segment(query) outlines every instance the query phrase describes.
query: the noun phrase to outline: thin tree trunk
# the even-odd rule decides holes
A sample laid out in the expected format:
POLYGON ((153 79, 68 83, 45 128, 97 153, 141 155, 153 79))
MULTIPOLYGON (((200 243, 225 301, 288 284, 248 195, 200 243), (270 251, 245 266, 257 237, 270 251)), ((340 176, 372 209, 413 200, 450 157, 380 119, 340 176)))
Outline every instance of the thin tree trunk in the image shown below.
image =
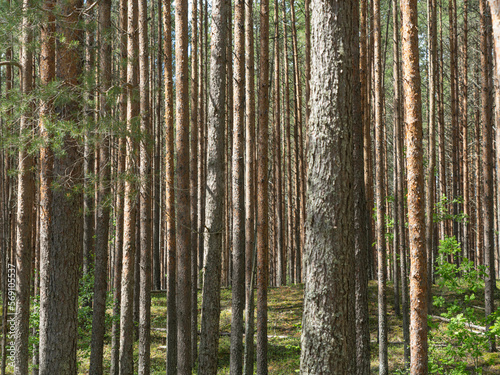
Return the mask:
POLYGON ((139 201, 140 211, 140 280, 139 303, 139 356, 138 371, 139 375, 150 375, 151 321, 151 254, 152 250, 151 235, 151 197, 152 193, 151 182, 151 158, 152 154, 151 127, 149 80, 148 27, 147 28, 148 13, 147 0, 139 0, 138 5, 139 37, 139 65, 140 117, 140 131, 141 135, 140 148, 140 197, 139 201))
POLYGON ((410 232, 410 308, 411 312, 410 319, 410 345, 411 361, 410 366, 412 374, 427 374, 428 369, 427 346, 427 270, 425 252, 425 209, 422 199, 424 195, 424 173, 423 169, 422 124, 419 62, 417 23, 417 0, 402 0, 402 11, 403 69, 405 121, 407 132, 406 140, 408 168, 408 216, 410 232))
POLYGON ((269 0, 261 0, 260 7, 260 42, 259 65, 259 80, 258 105, 259 113, 257 135, 257 214, 257 306, 257 375, 264 375, 268 374, 267 359, 267 299, 269 255, 268 231, 269 227, 268 206, 269 201, 268 192, 268 160, 269 84, 269 0))
POLYGON ((275 24, 274 47, 274 125, 274 130, 275 134, 274 143, 274 147, 275 193, 276 203, 275 207, 276 221, 276 261, 277 265, 276 276, 278 286, 286 285, 286 255, 284 243, 285 232, 283 222, 283 203, 282 199, 283 195, 281 159, 281 119, 280 96, 280 82, 281 78, 280 74, 279 33, 279 1, 275 0, 274 22, 275 24))
POLYGON ((189 133, 189 104, 188 97, 189 93, 188 72, 188 0, 175 0, 175 28, 176 42, 175 47, 176 59, 176 145, 178 162, 176 168, 178 193, 177 198, 176 234, 177 256, 177 291, 176 295, 177 321, 177 370, 179 375, 191 375, 192 369, 191 342, 191 231, 189 177, 190 166, 189 133))
POLYGON ((165 199, 166 205, 165 209, 166 229, 167 269, 167 370, 169 374, 177 374, 177 321, 176 298, 176 232, 175 228, 176 218, 175 206, 174 149, 174 112, 172 48, 171 6, 169 1, 163 0, 163 9, 165 66, 165 181, 165 199))
MULTIPOLYGON (((124 222, 121 287, 120 330, 119 375, 126 375, 133 373, 133 343, 134 339, 133 316, 134 282, 136 243, 136 188, 131 178, 125 178, 124 212, 124 222)), ((133 120, 135 113, 135 101, 134 94, 137 84, 137 79, 135 67, 137 55, 137 27, 138 19, 137 0, 128 0, 127 47, 127 128, 125 172, 132 174, 137 157, 132 136, 133 130, 133 120)))
POLYGON ((191 46, 191 125, 190 184, 191 224, 193 228, 191 232, 191 312, 191 345, 192 365, 194 369, 197 358, 198 322, 198 233, 196 229, 198 225, 198 141, 199 127, 198 120, 198 17, 198 7, 197 0, 192 1, 192 16, 191 23, 192 27, 191 46))
MULTIPOLYGON (((108 129, 104 129, 100 146, 98 160, 100 173, 97 206, 96 236, 95 249, 94 292, 92 329, 91 352, 89 375, 99 375, 103 373, 103 351, 105 328, 106 296, 107 294, 108 242, 110 207, 106 202, 110 193, 110 183, 111 171, 109 154, 110 150, 108 129)), ((106 93, 111 85, 111 45, 107 37, 111 30, 111 0, 104 0, 99 3, 100 49, 100 64, 101 90, 100 100, 102 120, 105 124, 111 113, 111 109, 106 93)))
POLYGON ((254 304, 253 277, 255 242, 255 191, 254 187, 255 173, 255 166, 254 162, 255 154, 254 144, 255 138, 255 101, 254 78, 254 51, 253 0, 246 0, 245 5, 245 117, 245 187, 244 191, 245 197, 245 288, 245 309, 246 313, 245 326, 244 369, 244 375, 253 375, 254 363, 254 304))
POLYGON ((293 185, 292 170, 291 134, 290 115, 289 82, 288 59, 288 43, 287 30, 286 7, 286 1, 283 1, 283 19, 284 41, 284 75, 285 85, 284 89, 285 111, 286 151, 287 149, 287 174, 288 186, 287 191, 288 195, 287 200, 287 209, 288 213, 287 217, 288 227, 288 234, 287 232, 289 266, 288 267, 289 282, 293 284, 295 281, 295 250, 293 232, 294 225, 293 216, 293 198, 292 189, 293 185))
POLYGON ((427 172, 425 205, 426 217, 426 233, 427 270, 428 280, 428 302, 429 314, 432 309, 432 283, 433 261, 433 241, 434 221, 435 171, 436 151, 435 147, 436 109, 436 98, 437 72, 436 68, 437 62, 437 55, 436 51, 437 43, 436 20, 436 0, 428 0, 428 35, 430 35, 429 44, 429 61, 428 65, 429 87, 429 122, 428 126, 429 130, 429 152, 428 156, 429 162, 427 172))
MULTIPOLYGON (((494 310, 494 293, 495 285, 494 262, 494 254, 493 195, 492 145, 492 125, 490 101, 490 83, 488 57, 490 50, 488 47, 488 19, 489 15, 486 5, 486 0, 480 0, 480 5, 481 53, 481 85, 482 89, 481 93, 482 141, 482 166, 483 176, 482 207, 484 246, 484 263, 487 268, 485 279, 485 314, 487 318, 494 310)), ((489 350, 492 352, 496 350, 495 339, 489 341, 489 350)), ((488 329, 491 324, 487 324, 488 329)))
POLYGON ((462 95, 461 100, 461 118, 462 140, 463 179, 463 212, 465 219, 463 223, 463 238, 462 242, 463 246, 463 253, 465 257, 469 257, 470 247, 470 227, 469 222, 470 212, 469 181, 468 125, 468 53, 467 49, 468 43, 468 0, 464 0, 463 7, 463 41, 461 45, 463 62, 462 66, 461 83, 461 91, 462 95))
MULTIPOLYGON (((53 154, 49 145, 50 137, 47 129, 47 125, 51 120, 53 109, 52 102, 52 98, 40 101, 39 133, 44 142, 43 146, 40 149, 39 164, 40 162, 40 184, 39 193, 40 215, 40 225, 39 229, 40 235, 40 290, 42 286, 43 263, 47 258, 50 249, 51 227, 52 191, 51 191, 53 164, 53 154)), ((53 11, 55 4, 55 0, 46 0, 43 5, 46 10, 46 18, 43 19, 40 35, 41 46, 40 61, 40 86, 45 89, 55 78, 55 17, 53 11)), ((7 255, 5 250, 4 259, 6 261, 7 255)), ((2 373, 6 369, 2 366, 2 373)), ((5 198, 3 203, 6 204, 5 198)), ((40 354, 38 357, 40 362, 40 354)))
POLYGON ((375 175, 376 183, 375 187, 376 203, 376 228, 378 263, 378 309, 379 353, 379 373, 383 375, 388 375, 387 320, 387 309, 385 292, 386 282, 386 255, 385 232, 384 226, 385 218, 384 179, 383 140, 383 129, 384 125, 382 121, 383 113, 382 86, 382 68, 380 18, 380 0, 374 0, 374 56, 375 71, 374 75, 375 111, 375 137, 376 151, 375 156, 376 162, 375 175))
POLYGON ((234 104, 233 138, 232 173, 232 199, 233 203, 231 215, 233 219, 233 233, 232 237, 233 245, 232 294, 231 348, 230 362, 231 374, 242 375, 243 365, 243 312, 245 304, 245 225, 244 178, 244 137, 245 119, 244 115, 245 105, 245 55, 245 33, 244 24, 245 4, 244 0, 237 0, 235 4, 235 19, 234 23, 235 43, 235 61, 233 82, 234 104))
MULTIPOLYGON (((353 99, 353 157, 354 207, 354 226, 356 234, 354 238, 355 254, 355 291, 356 325, 356 375, 370 375, 370 340, 368 306, 368 265, 369 245, 366 233, 366 227, 367 219, 364 177, 362 103, 353 99)), ((361 88, 360 73, 360 51, 358 47, 359 43, 359 5, 355 0, 353 8, 353 72, 354 92, 359 92, 361 88)))
MULTIPOLYGON (((16 280, 15 288, 16 292, 15 297, 16 301, 15 318, 16 328, 14 342, 14 374, 23 375, 28 373, 29 355, 29 347, 30 285, 32 253, 32 239, 31 232, 33 220, 33 206, 35 199, 35 191, 33 166, 34 160, 28 149, 33 138, 33 122, 31 114, 34 106, 29 102, 25 113, 21 114, 20 127, 21 138, 26 140, 26 144, 21 145, 19 151, 17 205, 17 214, 16 267, 7 269, 8 277, 14 276, 16 280)), ((22 19, 21 50, 21 91, 26 101, 29 97, 33 88, 33 81, 32 72, 33 58, 30 45, 32 41, 31 23, 28 14, 32 5, 30 0, 23 0, 22 7, 23 14, 22 19)))
MULTIPOLYGON (((113 296, 113 312, 112 335, 111 367, 110 372, 111 375, 119 375, 120 331, 120 313, 121 291, 121 280, 123 253, 124 235, 124 188, 123 175, 125 171, 126 145, 126 140, 123 136, 118 139, 118 164, 117 168, 118 180, 116 190, 117 199, 116 216, 116 238, 113 273, 113 283, 114 287, 113 296)), ((121 31, 120 42, 121 57, 120 62, 120 83, 124 88, 127 81, 127 70, 122 66, 127 57, 127 34, 126 34, 128 19, 127 21, 128 5, 126 1, 121 1, 119 19, 121 31)), ((124 127, 127 119, 127 90, 123 89, 120 97, 119 112, 119 120, 124 127)))

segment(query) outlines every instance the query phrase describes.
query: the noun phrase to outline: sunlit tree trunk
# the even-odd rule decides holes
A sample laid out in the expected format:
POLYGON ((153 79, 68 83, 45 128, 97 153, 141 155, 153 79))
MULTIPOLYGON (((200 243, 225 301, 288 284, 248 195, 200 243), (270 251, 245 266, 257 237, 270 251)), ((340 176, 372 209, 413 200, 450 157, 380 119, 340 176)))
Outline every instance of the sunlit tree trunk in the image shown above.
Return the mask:
POLYGON ((410 370, 412 374, 427 374, 428 369, 427 346, 427 271, 425 251, 425 216, 423 200, 424 191, 423 150, 422 142, 423 136, 422 128, 421 97, 419 64, 417 0, 402 0, 402 40, 404 104, 405 112, 408 177, 408 216, 410 235, 410 337, 410 353, 411 357, 410 370))

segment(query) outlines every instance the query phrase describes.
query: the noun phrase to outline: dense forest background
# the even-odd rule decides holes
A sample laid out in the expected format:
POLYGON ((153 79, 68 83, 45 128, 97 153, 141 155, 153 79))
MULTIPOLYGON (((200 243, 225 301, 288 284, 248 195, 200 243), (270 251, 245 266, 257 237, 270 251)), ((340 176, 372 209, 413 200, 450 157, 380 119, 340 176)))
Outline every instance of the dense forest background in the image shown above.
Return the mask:
POLYGON ((0 0, 0 264, 2 305, 1 374, 133 374, 166 373, 177 374, 233 374, 302 373, 475 373, 499 371, 500 358, 495 353, 500 327, 497 280, 500 276, 500 97, 494 37, 497 14, 494 1, 478 0, 326 0, 233 0, 156 0, 0 0), (280 321, 278 310, 288 315, 280 321))

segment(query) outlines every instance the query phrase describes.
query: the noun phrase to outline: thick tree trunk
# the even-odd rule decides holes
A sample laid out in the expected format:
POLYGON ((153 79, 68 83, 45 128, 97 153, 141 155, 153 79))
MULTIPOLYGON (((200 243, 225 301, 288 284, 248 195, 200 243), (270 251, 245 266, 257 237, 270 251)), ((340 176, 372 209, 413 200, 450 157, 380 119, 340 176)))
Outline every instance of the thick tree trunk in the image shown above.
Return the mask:
POLYGON ((427 374, 428 369, 427 346, 427 270, 425 252, 425 216, 423 200, 424 192, 423 152, 422 141, 423 136, 422 127, 421 100, 419 63, 417 13, 417 0, 402 0, 403 79, 406 132, 406 139, 408 170, 408 215, 410 235, 410 326, 411 374, 427 374))
MULTIPOLYGON (((52 207, 51 236, 48 247, 43 250, 41 265, 40 338, 40 374, 45 375, 58 373, 67 374, 77 373, 77 326, 79 258, 82 250, 82 218, 80 212, 82 204, 82 194, 74 191, 75 184, 82 176, 81 153, 76 140, 68 134, 65 134, 63 146, 66 155, 54 158, 53 173, 54 182, 61 186, 53 192, 52 207)), ((82 41, 82 33, 78 25, 82 4, 81 0, 60 3, 60 10, 65 22, 60 24, 58 32, 64 36, 65 43, 59 42, 56 65, 58 77, 65 83, 68 90, 78 86, 82 68, 82 58, 78 46, 82 41)), ((62 120, 76 120, 80 105, 73 100, 58 109, 62 120)))
POLYGON ((355 330, 354 320, 348 318, 354 311, 355 273, 354 243, 351 233, 354 224, 352 187, 353 179, 352 150, 352 86, 353 48, 358 48, 353 43, 353 7, 357 6, 356 2, 313 0, 311 5, 312 15, 312 41, 315 46, 312 52, 311 101, 311 111, 309 120, 308 179, 306 238, 304 251, 305 267, 305 289, 301 361, 301 374, 354 374, 356 369, 355 330))
POLYGON ((220 298, 221 264, 221 257, 223 230, 223 209, 225 180, 223 163, 225 150, 224 137, 226 69, 225 64, 227 22, 226 13, 226 0, 217 0, 212 5, 212 32, 210 70, 210 96, 208 116, 208 145, 207 150, 208 160, 207 169, 206 222, 205 247, 203 283, 203 292, 199 365, 199 374, 217 374, 217 357, 219 333, 220 298))

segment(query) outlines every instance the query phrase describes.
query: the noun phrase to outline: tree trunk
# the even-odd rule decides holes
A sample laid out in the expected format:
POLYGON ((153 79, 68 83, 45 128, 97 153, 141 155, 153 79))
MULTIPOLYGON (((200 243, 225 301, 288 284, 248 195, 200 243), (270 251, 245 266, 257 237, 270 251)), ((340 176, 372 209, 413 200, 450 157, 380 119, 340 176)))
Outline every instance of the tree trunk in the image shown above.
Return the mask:
POLYGON ((192 365, 194 369, 197 358, 198 322, 198 247, 198 233, 196 229, 198 225, 198 132, 198 94, 198 14, 197 0, 192 1, 192 17, 191 22, 192 28, 191 47, 191 125, 190 184, 191 224, 193 228, 191 232, 191 317, 191 346, 192 365))
MULTIPOLYGON (((135 257, 136 249, 136 202, 137 198, 135 183, 128 177, 125 181, 124 212, 124 222, 121 289, 120 328, 119 374, 124 375, 133 373, 133 346, 134 336, 133 313, 135 257)), ((133 133, 133 122, 135 115, 135 91, 137 84, 137 78, 135 66, 137 57, 136 53, 138 49, 137 42, 137 27, 138 19, 137 0, 128 0, 127 57, 127 128, 128 134, 126 144, 126 158, 125 171, 133 174, 135 162, 137 158, 133 138, 129 135, 133 133)))
MULTIPOLYGON (((31 233, 33 220, 33 206, 35 199, 35 191, 33 165, 34 161, 28 150, 33 137, 32 103, 28 103, 26 112, 21 115, 20 127, 21 139, 27 140, 20 146, 19 155, 19 166, 17 200, 17 210, 16 267, 7 269, 8 278, 14 276, 16 280, 16 300, 15 319, 16 329, 14 343, 14 374, 19 375, 28 374, 29 354, 29 346, 30 288, 32 249, 33 245, 31 233)), ((22 20, 21 51, 21 91, 26 101, 33 90, 33 76, 32 71, 33 59, 30 45, 32 41, 31 23, 27 14, 32 6, 30 0, 24 0, 22 4, 23 15, 22 20)))
MULTIPOLYGON (((488 47, 488 19, 489 15, 486 6, 486 0, 480 0, 480 5, 481 53, 481 85, 482 89, 481 93, 482 141, 482 169, 483 173, 482 196, 482 212, 484 243, 484 263, 487 268, 485 279, 485 314, 487 318, 494 310, 494 293, 495 285, 494 262, 494 254, 493 195, 492 143, 492 125, 490 101, 490 79, 489 74, 488 54, 492 52, 488 47)), ((489 349, 492 352, 496 350, 495 345, 495 340, 490 340, 489 349)))
MULTIPOLYGON (((54 157, 53 174, 54 182, 61 187, 53 192, 52 207, 51 236, 48 247, 43 250, 41 266, 40 338, 40 375, 73 373, 77 373, 77 324, 79 259, 82 249, 82 218, 80 212, 82 201, 82 194, 74 191, 75 183, 82 175, 81 153, 76 140, 67 133, 64 137, 63 147, 66 155, 54 157)), ((64 23, 59 24, 58 31, 65 41, 59 43, 56 63, 58 78, 65 82, 66 89, 78 87, 82 68, 82 57, 77 47, 82 41, 82 33, 78 25, 82 4, 81 0, 60 3, 64 23)), ((79 104, 73 100, 58 108, 62 120, 73 121, 78 118, 79 104)))
POLYGON ((210 71, 210 96, 208 116, 208 143, 207 150, 208 160, 207 169, 206 222, 205 247, 203 283, 203 292, 199 365, 199 374, 217 374, 217 357, 219 333, 221 258, 223 231, 223 210, 225 179, 223 162, 225 149, 224 136, 226 69, 225 64, 227 21, 226 0, 218 0, 212 3, 212 29, 210 71))
MULTIPOLYGON (((44 141, 44 145, 41 147, 39 160, 40 166, 40 184, 39 193, 40 215, 40 279, 44 275, 45 268, 42 263, 47 260, 50 249, 52 211, 52 193, 51 189, 53 168, 53 154, 49 145, 50 137, 47 127, 53 112, 52 98, 41 101, 40 106, 39 132, 41 137, 44 141)), ((55 78, 55 17, 53 11, 55 4, 55 0, 46 0, 43 7, 47 10, 46 17, 43 21, 40 34, 41 45, 40 62, 40 84, 42 88, 47 87, 55 78)), ((6 246, 5 248, 4 260, 7 261, 6 246)), ((6 205, 6 199, 4 199, 4 205, 6 205)), ((41 279, 40 281, 40 289, 42 285, 41 279)), ((2 371, 4 374, 4 367, 2 371)))
POLYGON ((355 1, 345 2, 313 0, 311 4, 312 16, 312 41, 315 46, 312 52, 311 101, 311 111, 309 120, 308 179, 306 238, 304 251, 305 267, 305 284, 301 363, 301 374, 318 374, 335 373, 350 374, 355 373, 355 329, 354 320, 348 318, 354 310, 354 274, 355 270, 354 243, 351 233, 354 223, 352 185, 353 179, 352 150, 352 130, 353 126, 352 111, 352 59, 354 44, 353 7, 357 6, 355 1))
POLYGON ((189 105, 188 96, 189 92, 188 73, 188 0, 176 0, 175 25, 176 45, 175 43, 176 61, 176 132, 177 163, 176 168, 178 193, 177 198, 176 234, 177 256, 177 298, 176 302, 177 314, 177 370, 179 375, 191 375, 192 369, 191 344, 191 238, 189 166, 190 162, 189 137, 189 105))
POLYGON ((376 148, 375 157, 376 161, 375 176, 376 216, 376 228, 378 263, 378 321, 379 343, 379 371, 381 375, 388 375, 387 335, 388 333, 387 322, 387 309, 385 292, 386 282, 386 255, 385 232, 384 226, 385 220, 384 176, 383 142, 383 131, 384 125, 382 121, 383 113, 382 86, 382 66, 381 43, 380 18, 380 0, 375 0, 373 4, 374 6, 374 58, 375 70, 374 74, 375 112, 375 140, 376 148))
POLYGON ((245 104, 245 93, 244 89, 245 73, 245 63, 244 59, 245 49, 244 21, 245 5, 244 0, 237 0, 235 4, 235 19, 234 23, 235 43, 235 49, 234 84, 234 103, 233 107, 234 113, 233 132, 232 183, 232 197, 233 205, 231 215, 233 219, 233 237, 232 303, 231 340, 231 351, 230 362, 231 374, 241 375, 243 367, 242 357, 243 353, 243 311, 245 304, 245 218, 244 185, 244 130, 245 120, 244 116, 245 104))
POLYGON ((465 219, 463 223, 463 235, 462 239, 463 251, 464 256, 468 258, 470 250, 470 227, 469 223, 470 219, 469 177, 468 136, 468 76, 468 53, 467 49, 468 41, 468 0, 464 0, 463 7, 463 41, 461 45, 463 62, 462 66, 461 83, 461 91, 462 95, 461 100, 461 118, 462 140, 463 179, 463 212, 465 219))
POLYGON ((151 166, 150 162, 152 154, 149 81, 148 29, 147 25, 148 15, 147 0, 138 0, 139 39, 139 80, 140 102, 140 131, 141 135, 140 148, 140 197, 139 201, 140 219, 140 278, 139 301, 139 356, 138 371, 139 375, 150 375, 150 350, 151 340, 150 336, 151 294, 151 233, 151 196, 152 192, 151 185, 151 166))
POLYGON ((430 37, 428 44, 429 48, 429 61, 428 65, 429 87, 429 122, 428 126, 429 130, 429 150, 428 157, 429 161, 427 173, 425 205, 426 217, 426 233, 427 270, 428 284, 428 306, 430 314, 432 307, 432 292, 433 252, 434 210, 435 169, 436 153, 435 146, 436 100, 437 70, 436 72, 437 56, 436 49, 437 43, 436 20, 436 0, 428 0, 428 34, 430 37))
MULTIPOLYGON (((114 287, 113 296, 113 309, 112 340, 111 365, 110 375, 119 375, 120 330, 120 313, 121 291, 121 280, 123 253, 124 235, 124 183, 122 178, 125 171, 126 147, 126 140, 123 136, 119 138, 118 153, 118 160, 117 173, 120 178, 117 183, 116 192, 117 197, 116 218, 116 238, 113 273, 113 283, 114 287)), ((127 17, 128 9, 128 5, 126 1, 121 1, 119 20, 121 32, 120 37, 121 66, 120 71, 120 83, 124 88, 127 81, 127 70, 123 66, 127 56, 127 36, 126 32, 128 23, 127 17)), ((119 112, 119 119, 122 124, 125 124, 127 119, 127 90, 123 89, 120 97, 119 112)))
POLYGON ((257 375, 264 375, 268 374, 267 361, 267 298, 269 259, 268 231, 269 227, 268 206, 269 201, 268 192, 268 149, 269 81, 269 0, 261 0, 260 7, 260 42, 259 65, 259 80, 258 105, 259 113, 257 135, 257 214, 257 295, 257 375))
POLYGON ((254 187, 255 173, 255 166, 254 162, 255 154, 255 101, 254 78, 254 51, 253 0, 247 0, 245 3, 245 173, 245 199, 245 291, 245 308, 246 314, 244 360, 244 375, 253 375, 254 363, 254 297, 253 284, 255 241, 255 191, 254 187))
MULTIPOLYGON (((368 266, 369 245, 366 233, 366 227, 367 219, 364 177, 362 103, 353 99, 353 157, 354 207, 354 226, 356 234, 354 238, 355 254, 355 297, 356 319, 356 375, 370 375, 370 340, 368 306, 368 266)), ((360 72, 360 51, 357 47, 359 43, 359 4, 354 1, 353 12, 353 73, 354 90, 358 93, 361 89, 360 72)))
POLYGON ((175 229, 176 217, 175 207, 174 146, 174 109, 172 55, 172 46, 171 9, 170 2, 163 0, 163 14, 164 31, 165 73, 165 199, 166 205, 165 209, 166 231, 167 272, 167 370, 169 374, 177 374, 177 321, 176 298, 176 233, 175 229))
MULTIPOLYGON (((108 129, 104 129, 99 150, 99 169, 100 173, 97 206, 96 236, 95 249, 94 292, 92 329, 91 352, 89 375, 99 375, 103 373, 103 351, 105 328, 106 296, 107 294, 108 242, 110 207, 106 201, 110 193, 110 183, 111 171, 109 153, 109 136, 108 129)), ((111 85, 111 45, 107 38, 111 30, 111 0, 103 0, 99 5, 100 47, 100 72, 102 92, 100 98, 102 121, 107 122, 111 113, 109 102, 105 94, 111 85)))
POLYGON ((423 163, 421 99, 417 23, 417 0, 402 0, 402 11, 403 69, 405 121, 407 134, 406 139, 408 170, 408 215, 410 234, 410 314, 410 332, 411 374, 427 374, 428 369, 427 346, 427 270, 425 252, 425 209, 422 199, 424 195, 424 180, 423 163))

